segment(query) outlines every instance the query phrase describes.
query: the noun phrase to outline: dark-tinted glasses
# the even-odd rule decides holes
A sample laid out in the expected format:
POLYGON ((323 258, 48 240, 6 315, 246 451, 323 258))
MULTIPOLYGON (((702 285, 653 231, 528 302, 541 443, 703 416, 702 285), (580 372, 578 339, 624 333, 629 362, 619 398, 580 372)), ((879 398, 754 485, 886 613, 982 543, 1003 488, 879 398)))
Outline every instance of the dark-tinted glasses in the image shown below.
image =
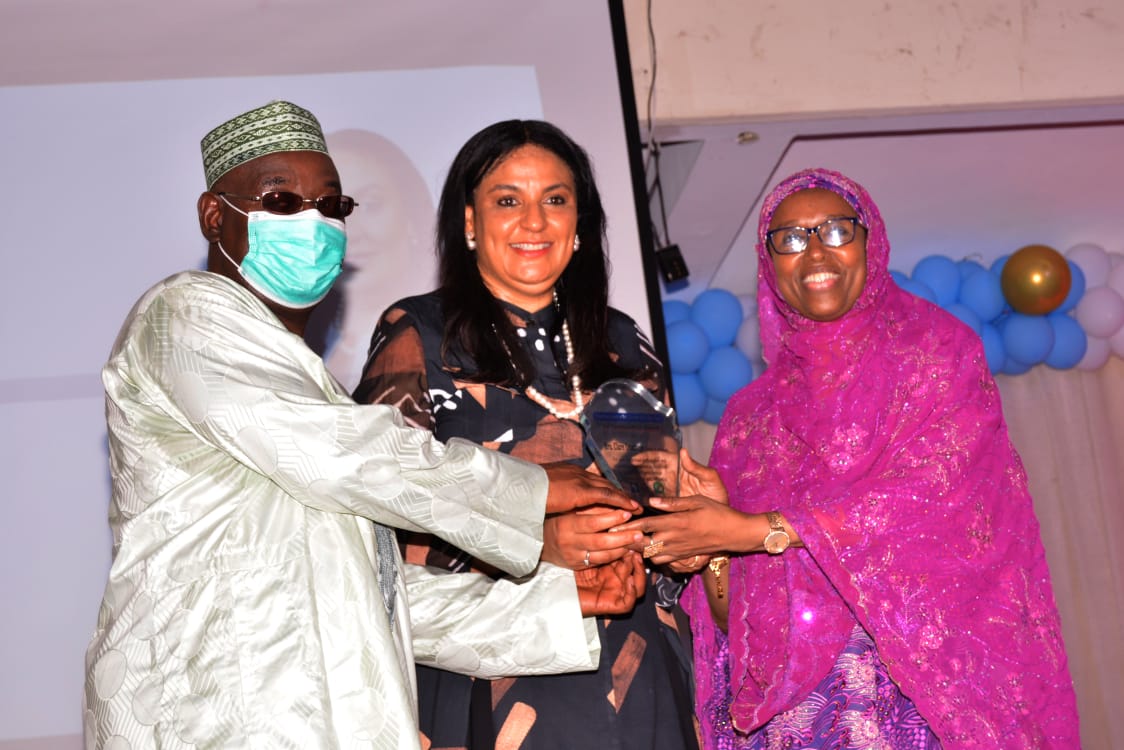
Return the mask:
POLYGON ((326 217, 341 220, 351 214, 357 204, 352 197, 345 195, 324 195, 312 200, 295 193, 283 191, 272 191, 258 196, 242 196, 223 192, 218 194, 232 198, 260 202, 263 210, 276 214, 289 215, 303 210, 306 204, 312 204, 326 217))

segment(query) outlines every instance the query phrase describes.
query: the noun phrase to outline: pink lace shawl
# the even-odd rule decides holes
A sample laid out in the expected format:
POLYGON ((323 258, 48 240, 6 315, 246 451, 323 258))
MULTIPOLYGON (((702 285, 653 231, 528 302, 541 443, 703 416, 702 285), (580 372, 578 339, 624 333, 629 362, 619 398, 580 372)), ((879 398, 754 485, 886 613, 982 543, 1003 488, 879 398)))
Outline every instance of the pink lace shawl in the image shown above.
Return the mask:
POLYGON ((713 624, 700 581, 694 580, 685 597, 695 638, 698 711, 708 749, 717 746, 730 718, 739 731, 748 732, 803 700, 832 667, 856 620, 872 636, 883 663, 947 748, 1079 748, 1075 700, 1044 552, 1022 464, 1011 443, 978 335, 935 306, 900 290, 888 273, 888 236, 877 208, 863 187, 836 172, 818 169, 800 172, 781 183, 765 200, 758 230, 758 305, 767 372, 730 399, 718 429, 710 463, 721 473, 735 508, 748 512, 781 511, 806 544, 776 557, 754 553, 730 561, 729 665, 717 664, 723 637, 713 624), (817 186, 843 195, 868 229, 866 287, 851 311, 834 322, 814 322, 793 311, 778 294, 764 235, 776 206, 791 193, 817 186), (729 701, 729 717, 715 715, 729 701))

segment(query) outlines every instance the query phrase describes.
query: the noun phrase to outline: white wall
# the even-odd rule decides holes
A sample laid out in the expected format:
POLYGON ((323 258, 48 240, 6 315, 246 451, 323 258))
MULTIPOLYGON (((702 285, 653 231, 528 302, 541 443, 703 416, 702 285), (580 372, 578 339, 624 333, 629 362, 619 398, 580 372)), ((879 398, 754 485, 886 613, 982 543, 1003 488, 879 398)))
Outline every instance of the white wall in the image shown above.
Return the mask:
POLYGON ((650 72, 646 10, 650 3, 658 58, 653 119, 660 123, 833 113, 1038 106, 1047 103, 1124 98, 1124 3, 1071 0, 898 0, 852 0, 842 3, 819 0, 758 1, 732 0, 624 0, 639 113, 644 113, 650 72))

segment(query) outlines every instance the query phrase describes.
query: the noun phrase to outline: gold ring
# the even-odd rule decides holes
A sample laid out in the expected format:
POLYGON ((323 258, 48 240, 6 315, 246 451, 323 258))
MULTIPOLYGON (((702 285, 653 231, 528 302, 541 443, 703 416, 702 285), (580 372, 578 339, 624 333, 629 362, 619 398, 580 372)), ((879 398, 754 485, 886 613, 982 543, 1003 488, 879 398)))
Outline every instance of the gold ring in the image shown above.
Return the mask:
POLYGON ((586 549, 583 561, 584 565, 587 567, 591 566, 590 555, 590 551, 586 549))
POLYGON ((643 558, 650 558, 658 554, 662 551, 664 544, 662 540, 655 540, 654 537, 650 537, 651 541, 643 550, 643 558))

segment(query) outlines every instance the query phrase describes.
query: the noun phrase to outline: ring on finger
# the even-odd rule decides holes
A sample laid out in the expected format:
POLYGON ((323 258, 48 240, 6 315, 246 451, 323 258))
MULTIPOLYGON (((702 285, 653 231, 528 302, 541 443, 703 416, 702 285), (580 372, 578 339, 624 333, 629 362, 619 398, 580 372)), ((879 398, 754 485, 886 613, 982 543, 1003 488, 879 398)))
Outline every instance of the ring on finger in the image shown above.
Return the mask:
POLYGON ((662 540, 657 540, 652 536, 648 545, 643 548, 643 558, 650 558, 658 554, 662 551, 664 544, 662 540))
POLYGON ((584 555, 583 562, 586 567, 590 567, 591 565, 590 554, 590 550, 586 550, 584 555))

